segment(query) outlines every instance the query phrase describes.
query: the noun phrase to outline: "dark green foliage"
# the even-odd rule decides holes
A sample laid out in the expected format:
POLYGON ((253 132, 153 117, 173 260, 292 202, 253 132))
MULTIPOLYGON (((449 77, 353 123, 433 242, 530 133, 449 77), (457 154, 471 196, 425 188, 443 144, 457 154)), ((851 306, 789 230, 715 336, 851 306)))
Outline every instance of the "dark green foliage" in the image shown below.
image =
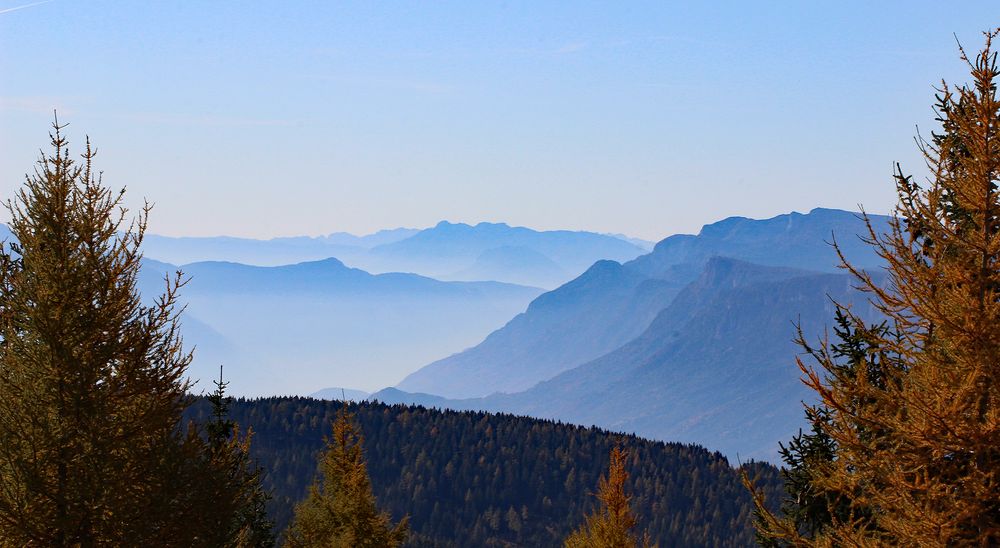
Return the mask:
MULTIPOLYGON (((836 520, 842 522, 852 518, 856 519, 867 513, 854 508, 852 517, 852 497, 847 493, 830 491, 819 485, 825 469, 833 463, 837 450, 837 443, 827 432, 831 418, 831 410, 821 405, 805 407, 806 417, 811 426, 809 432, 800 432, 786 445, 781 443, 779 453, 785 465, 781 471, 786 495, 781 505, 781 511, 802 537, 812 539, 821 533, 836 520)), ((835 311, 834 333, 838 342, 830 345, 831 356, 839 361, 833 366, 844 375, 857 375, 857 367, 864 367, 867 380, 875 386, 885 387, 886 377, 883 367, 889 366, 878 359, 876 341, 890 335, 886 323, 869 326, 855 326, 845 310, 839 307, 835 311)), ((771 548, 788 544, 769 535, 765 518, 757 512, 758 544, 771 548)), ((800 340, 807 353, 815 351, 807 344, 800 340)), ((868 431, 868 437, 876 434, 868 431)))
POLYGON ((229 418, 229 408, 232 398, 224 394, 228 383, 223 380, 221 365, 219 381, 213 381, 216 387, 206 398, 212 409, 211 418, 204 426, 205 433, 211 447, 216 450, 220 449, 231 439, 236 423, 229 418))
MULTIPOLYGON (((610 451, 619 441, 630 456, 628 485, 640 530, 648 531, 652 541, 662 546, 752 546, 752 500, 740 483, 739 474, 722 455, 695 446, 663 443, 539 419, 474 412, 458 412, 368 403, 349 406, 365 436, 365 454, 374 492, 380 507, 389 511, 396 520, 409 515, 411 546, 556 546, 577 526, 594 501, 590 495, 608 468, 610 451)), ((301 398, 268 398, 233 401, 229 416, 256 432, 251 452, 269 472, 264 484, 274 492, 270 511, 279 531, 288 525, 294 504, 304 498, 330 425, 342 403, 301 398)), ((774 466, 753 462, 745 466, 771 501, 777 499, 782 484, 774 466)), ((193 417, 208 421, 211 410, 204 400, 190 409, 193 417)))
MULTIPOLYGON (((831 501, 827 493, 813 485, 817 475, 816 467, 832 462, 836 446, 834 441, 822 430, 822 423, 828 420, 828 410, 821 409, 807 409, 807 417, 811 424, 810 431, 806 433, 800 432, 787 445, 782 444, 779 452, 786 467, 782 469, 785 490, 787 496, 781 506, 782 512, 793 521, 800 532, 805 536, 811 538, 832 522, 831 501)), ((779 542, 762 535, 758 535, 758 543, 762 546, 773 547, 782 546, 779 542)))
POLYGON ((274 526, 267 513, 267 504, 271 497, 263 486, 264 471, 252 461, 249 452, 252 434, 249 430, 241 440, 237 423, 230 418, 229 410, 232 399, 224 394, 228 383, 223 380, 220 366, 220 379, 214 382, 216 389, 206 397, 211 409, 211 419, 203 426, 208 443, 209 454, 216 476, 228 483, 227 493, 232 496, 233 506, 232 511, 220 513, 220 521, 215 528, 221 535, 219 542, 227 546, 240 547, 270 547, 275 545, 274 526))

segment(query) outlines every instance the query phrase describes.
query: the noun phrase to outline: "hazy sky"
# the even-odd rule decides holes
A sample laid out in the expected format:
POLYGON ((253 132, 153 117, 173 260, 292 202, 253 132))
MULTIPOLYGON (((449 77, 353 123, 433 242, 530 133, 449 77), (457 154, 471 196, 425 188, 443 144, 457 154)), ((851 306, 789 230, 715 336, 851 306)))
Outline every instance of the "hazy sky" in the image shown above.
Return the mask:
POLYGON ((982 30, 1000 24, 996 1, 966 2, 605 2, 115 2, 57 0, 17 9, 31 0, 0 0, 0 196, 9 197, 44 146, 52 109, 57 108, 78 148, 87 133, 101 150, 97 161, 109 186, 127 186, 130 204, 155 201, 152 231, 172 235, 232 235, 262 237, 430 225, 440 221, 501 221, 543 229, 562 228, 615 232, 656 239, 731 215, 762 217, 819 206, 887 211, 894 201, 890 177, 893 160, 919 168, 912 138, 917 125, 931 130, 933 87, 942 78, 965 79, 953 33, 971 49, 979 48, 982 30))

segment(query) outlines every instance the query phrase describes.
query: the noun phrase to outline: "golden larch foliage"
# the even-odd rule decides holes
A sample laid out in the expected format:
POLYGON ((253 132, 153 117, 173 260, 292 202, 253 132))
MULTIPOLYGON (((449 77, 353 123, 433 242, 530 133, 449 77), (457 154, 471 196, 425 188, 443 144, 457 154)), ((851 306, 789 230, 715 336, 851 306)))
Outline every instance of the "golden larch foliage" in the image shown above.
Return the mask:
POLYGON ((327 440, 327 446, 320 465, 321 476, 311 487, 306 499, 296 506, 294 519, 286 535, 285 546, 292 548, 349 547, 391 548, 402 544, 408 536, 408 521, 405 517, 393 526, 390 514, 378 510, 363 454, 363 439, 345 402, 332 425, 332 437, 327 440))
POLYGON ((859 332, 868 337, 868 353, 857 368, 838 367, 827 343, 806 350, 818 361, 815 367, 799 361, 806 384, 815 390, 832 415, 823 430, 837 443, 834 458, 819 470, 814 487, 850 498, 849 516, 835 521, 808 539, 783 519, 765 512, 758 496, 762 536, 791 546, 1000 546, 1000 261, 1000 103, 997 96, 997 55, 991 45, 997 31, 986 34, 985 46, 972 58, 961 52, 971 72, 971 84, 956 88, 943 83, 935 105, 942 131, 919 143, 932 175, 924 186, 897 170, 895 178, 900 199, 888 234, 878 234, 870 227, 868 239, 887 263, 886 281, 844 263, 888 320, 888 330, 870 330, 858 317, 848 314, 859 332))
POLYGON ((627 454, 621 447, 617 446, 612 449, 608 474, 599 480, 599 487, 596 496, 599 502, 599 508, 585 518, 585 522, 564 541, 565 548, 634 548, 638 546, 649 546, 648 536, 640 540, 632 530, 637 526, 637 520, 631 509, 631 496, 626 493, 625 486, 629 476, 626 467, 627 454))

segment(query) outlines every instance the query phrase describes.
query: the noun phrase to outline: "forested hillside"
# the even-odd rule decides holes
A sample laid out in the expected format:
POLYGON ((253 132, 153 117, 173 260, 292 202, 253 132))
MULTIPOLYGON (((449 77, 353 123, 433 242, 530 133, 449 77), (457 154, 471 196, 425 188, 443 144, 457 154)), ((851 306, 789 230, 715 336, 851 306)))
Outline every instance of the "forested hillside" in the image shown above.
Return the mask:
MULTIPOLYGON (((409 514, 413 546, 556 546, 579 523, 592 504, 599 477, 607 470, 610 449, 620 440, 629 453, 629 488, 640 524, 660 546, 752 546, 751 499, 740 483, 739 474, 722 455, 697 446, 663 443, 544 420, 476 412, 441 411, 423 408, 366 403, 350 405, 365 435, 369 471, 379 504, 397 518, 409 514)), ((280 531, 289 523, 294 503, 301 499, 317 468, 316 457, 340 403, 298 397, 233 401, 231 415, 240 425, 254 429, 252 452, 267 471, 266 485, 274 494, 270 509, 280 531)), ((778 471, 768 464, 750 464, 762 487, 777 501, 778 471)), ((188 413, 199 421, 207 417, 208 406, 201 400, 188 413)))

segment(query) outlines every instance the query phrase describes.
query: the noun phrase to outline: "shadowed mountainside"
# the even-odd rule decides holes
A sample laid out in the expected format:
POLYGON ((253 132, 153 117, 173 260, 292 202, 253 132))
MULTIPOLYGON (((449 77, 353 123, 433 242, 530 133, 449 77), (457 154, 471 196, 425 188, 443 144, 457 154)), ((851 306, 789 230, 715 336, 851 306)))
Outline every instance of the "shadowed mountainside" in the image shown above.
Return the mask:
MULTIPOLYGON (((847 257, 862 268, 879 266, 879 258, 856 236, 867 231, 856 213, 818 208, 807 214, 792 213, 760 221, 736 217, 705 226, 698 235, 674 235, 657 244, 654 251, 622 265, 611 261, 598 262, 576 279, 538 297, 526 310, 474 347, 432 363, 405 378, 396 387, 407 392, 423 392, 451 398, 481 397, 494 392, 518 392, 612 351, 643 333, 660 311, 667 307, 682 288, 695 279, 711 256, 725 256, 763 265, 796 267, 819 272, 836 272, 839 258, 827 242, 835 237, 847 257)), ((878 231, 886 230, 888 217, 871 216, 878 231)))
POLYGON ((615 350, 518 393, 459 400, 388 390, 375 393, 372 398, 388 402, 403 402, 461 409, 482 409, 515 413, 631 432, 650 438, 701 444, 731 456, 775 459, 778 441, 788 439, 804 422, 800 401, 810 399, 813 394, 802 386, 794 360, 799 350, 793 342, 797 321, 809 340, 816 340, 833 319, 833 300, 852 305, 861 314, 875 320, 876 314, 863 295, 853 289, 849 275, 807 272, 793 268, 760 266, 728 258, 711 258, 700 276, 676 296, 641 335, 615 350))

